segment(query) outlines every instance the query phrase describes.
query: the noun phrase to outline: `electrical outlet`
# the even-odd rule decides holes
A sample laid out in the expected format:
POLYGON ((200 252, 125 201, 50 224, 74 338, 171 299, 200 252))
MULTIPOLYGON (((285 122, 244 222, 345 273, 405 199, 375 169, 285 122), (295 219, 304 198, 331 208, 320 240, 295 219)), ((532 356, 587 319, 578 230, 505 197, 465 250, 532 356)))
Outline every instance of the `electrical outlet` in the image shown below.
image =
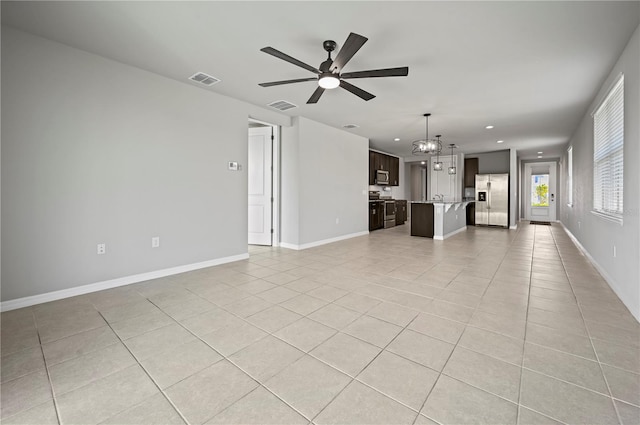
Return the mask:
POLYGON ((151 247, 154 248, 158 248, 160 245, 160 238, 158 237, 152 237, 151 240, 151 247))
POLYGON ((105 254, 106 252, 106 244, 102 243, 101 244, 97 244, 97 254, 100 255, 105 254))
POLYGON ((335 224, 339 224, 339 218, 336 218, 335 222, 337 223, 335 224))

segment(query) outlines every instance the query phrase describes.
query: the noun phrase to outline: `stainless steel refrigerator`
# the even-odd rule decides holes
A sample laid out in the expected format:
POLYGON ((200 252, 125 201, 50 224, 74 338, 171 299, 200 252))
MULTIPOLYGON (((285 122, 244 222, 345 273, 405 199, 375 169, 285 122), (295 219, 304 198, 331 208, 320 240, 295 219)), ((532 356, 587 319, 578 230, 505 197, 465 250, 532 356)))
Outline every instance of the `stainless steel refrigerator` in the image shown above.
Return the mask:
POLYGON ((475 208, 476 225, 483 225, 508 227, 509 199, 509 174, 477 174, 475 178, 476 187, 475 190, 476 195, 475 208))

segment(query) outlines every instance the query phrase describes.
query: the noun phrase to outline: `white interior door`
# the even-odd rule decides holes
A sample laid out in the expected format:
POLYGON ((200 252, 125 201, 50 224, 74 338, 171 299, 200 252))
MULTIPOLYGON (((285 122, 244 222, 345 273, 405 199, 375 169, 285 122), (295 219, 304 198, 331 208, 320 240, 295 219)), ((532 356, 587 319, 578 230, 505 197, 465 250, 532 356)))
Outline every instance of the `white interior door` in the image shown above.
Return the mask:
POLYGON ((529 220, 546 221, 556 221, 556 162, 545 162, 543 163, 529 163, 525 164, 525 193, 523 197, 525 204, 525 219, 529 220))
POLYGON ((248 243, 256 245, 272 245, 272 127, 249 128, 248 143, 248 243))

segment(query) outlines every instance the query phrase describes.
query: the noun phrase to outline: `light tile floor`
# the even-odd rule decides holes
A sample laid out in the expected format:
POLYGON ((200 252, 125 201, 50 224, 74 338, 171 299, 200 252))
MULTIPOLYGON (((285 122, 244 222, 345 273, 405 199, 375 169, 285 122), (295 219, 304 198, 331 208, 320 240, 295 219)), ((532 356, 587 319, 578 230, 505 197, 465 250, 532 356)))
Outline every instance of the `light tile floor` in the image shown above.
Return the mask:
POLYGON ((364 236, 299 252, 278 248, 250 247, 251 259, 9 312, 2 314, 1 420, 3 424, 177 424, 181 423, 260 424, 466 424, 636 424, 640 423, 640 326, 560 227, 520 224, 518 231, 472 228, 443 242, 408 236, 409 224, 364 236))

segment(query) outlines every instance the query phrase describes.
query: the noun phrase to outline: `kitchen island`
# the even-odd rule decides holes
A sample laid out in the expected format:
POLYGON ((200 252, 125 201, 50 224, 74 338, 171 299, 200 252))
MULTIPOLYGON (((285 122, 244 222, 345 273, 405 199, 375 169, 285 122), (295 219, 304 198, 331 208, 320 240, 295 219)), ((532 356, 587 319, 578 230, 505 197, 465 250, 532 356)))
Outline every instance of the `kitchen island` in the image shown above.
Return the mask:
POLYGON ((429 237, 438 240, 443 240, 460 232, 466 230, 466 208, 469 203, 474 201, 449 202, 435 201, 411 201, 411 236, 429 237))

